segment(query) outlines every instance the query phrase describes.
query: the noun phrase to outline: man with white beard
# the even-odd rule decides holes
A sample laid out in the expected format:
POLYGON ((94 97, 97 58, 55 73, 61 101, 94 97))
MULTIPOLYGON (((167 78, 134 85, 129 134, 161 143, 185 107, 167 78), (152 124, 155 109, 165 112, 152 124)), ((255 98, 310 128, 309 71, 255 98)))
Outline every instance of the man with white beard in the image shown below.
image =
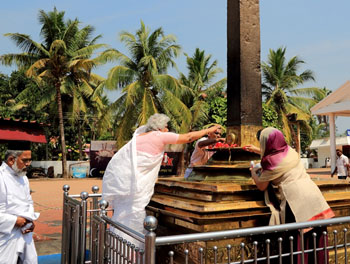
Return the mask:
POLYGON ((38 259, 34 243, 32 236, 34 228, 34 221, 39 217, 39 213, 34 213, 33 201, 30 194, 29 182, 26 173, 27 168, 31 162, 31 151, 26 147, 21 146, 20 150, 6 150, 5 159, 0 168, 0 264, 15 264, 19 263, 32 264, 38 263, 38 259))

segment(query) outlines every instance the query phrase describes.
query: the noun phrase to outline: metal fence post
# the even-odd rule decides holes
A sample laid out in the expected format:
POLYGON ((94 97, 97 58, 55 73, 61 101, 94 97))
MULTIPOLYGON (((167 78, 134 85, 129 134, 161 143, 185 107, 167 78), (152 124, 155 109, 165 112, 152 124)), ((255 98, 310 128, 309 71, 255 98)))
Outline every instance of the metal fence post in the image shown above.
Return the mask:
POLYGON ((80 237, 79 241, 80 253, 80 263, 85 263, 86 239, 86 233, 87 213, 87 199, 89 196, 89 194, 88 193, 84 191, 85 192, 81 192, 80 196, 82 200, 81 201, 81 214, 79 217, 80 226, 79 231, 80 237))
POLYGON ((146 235, 145 236, 145 264, 155 264, 155 258, 156 250, 155 246, 156 234, 152 231, 155 231, 157 227, 157 220, 155 217, 151 216, 147 216, 144 221, 144 228, 148 231, 146 235))
MULTIPOLYGON (((99 209, 98 204, 98 197, 94 196, 95 197, 92 197, 93 204, 92 209, 99 209)), ((95 194, 97 194, 99 190, 99 187, 97 186, 93 186, 92 188, 92 192, 95 194)))
MULTIPOLYGON (((105 247, 106 241, 106 232, 107 226, 105 222, 106 221, 103 221, 99 223, 99 235, 97 247, 98 249, 98 263, 101 264, 106 263, 104 262, 110 263, 110 261, 111 260, 107 259, 106 252, 106 245, 105 247)), ((109 205, 107 201, 102 199, 99 203, 100 211, 100 216, 106 216, 107 214, 106 210, 108 206, 109 205)))
POLYGON ((68 229, 69 228, 68 225, 67 213, 66 198, 69 194, 70 185, 64 185, 63 188, 64 193, 63 194, 63 203, 62 228, 62 232, 61 251, 61 264, 68 263, 67 260, 67 253, 66 251, 68 247, 67 248, 68 239, 67 235, 68 229))
MULTIPOLYGON (((98 215, 96 214, 98 213, 93 210, 99 209, 98 206, 98 197, 94 196, 92 197, 92 201, 90 205, 90 209, 92 209, 92 211, 89 215, 90 221, 90 226, 89 243, 89 249, 91 253, 92 251, 93 241, 96 237, 94 233, 93 235, 93 222, 92 220, 94 215, 98 215)), ((99 187, 97 186, 93 186, 92 189, 93 194, 94 194, 98 193, 99 189, 99 187)))

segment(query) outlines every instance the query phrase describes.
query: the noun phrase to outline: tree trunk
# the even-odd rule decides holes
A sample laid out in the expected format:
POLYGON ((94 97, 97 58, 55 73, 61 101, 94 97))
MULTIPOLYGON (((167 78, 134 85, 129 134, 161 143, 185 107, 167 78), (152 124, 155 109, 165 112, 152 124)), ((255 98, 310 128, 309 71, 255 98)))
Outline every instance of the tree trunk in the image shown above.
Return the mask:
POLYGON ((327 134, 329 131, 329 127, 328 122, 329 124, 328 120, 328 116, 323 116, 323 121, 325 124, 325 130, 327 134))
MULTIPOLYGON (((295 149, 298 154, 300 154, 300 140, 299 140, 300 138, 298 134, 296 133, 295 133, 294 129, 293 124, 290 124, 290 129, 292 136, 292 137, 294 141, 295 149)), ((298 133, 300 133, 299 126, 300 125, 296 122, 298 133)))
POLYGON ((96 135, 95 131, 96 127, 96 121, 95 123, 94 121, 93 126, 91 129, 92 134, 91 139, 91 140, 95 140, 96 139, 96 135))
POLYGON ((296 122, 297 128, 297 151, 300 155, 301 151, 301 147, 300 134, 300 125, 298 121, 296 122))
POLYGON ((64 130, 63 115, 62 104, 60 88, 61 84, 60 82, 57 82, 55 86, 56 90, 56 95, 58 111, 59 121, 59 125, 61 141, 62 161, 62 174, 63 178, 68 178, 69 176, 67 170, 67 157, 65 139, 64 130))
POLYGON ((81 139, 82 135, 80 119, 80 115, 79 114, 78 127, 78 140, 79 156, 79 160, 80 160, 84 159, 82 157, 82 141, 81 139))

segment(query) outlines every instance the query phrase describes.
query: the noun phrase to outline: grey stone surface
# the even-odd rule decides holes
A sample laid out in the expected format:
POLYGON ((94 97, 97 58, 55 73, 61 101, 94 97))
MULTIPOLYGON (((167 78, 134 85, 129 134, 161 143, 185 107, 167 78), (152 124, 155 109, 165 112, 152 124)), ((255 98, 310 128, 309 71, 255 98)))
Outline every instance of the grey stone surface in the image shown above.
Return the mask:
POLYGON ((262 114, 261 81, 260 58, 260 27, 259 0, 227 0, 227 76, 228 80, 227 89, 228 111, 227 122, 228 126, 235 126, 246 125, 261 126, 262 122, 262 114))

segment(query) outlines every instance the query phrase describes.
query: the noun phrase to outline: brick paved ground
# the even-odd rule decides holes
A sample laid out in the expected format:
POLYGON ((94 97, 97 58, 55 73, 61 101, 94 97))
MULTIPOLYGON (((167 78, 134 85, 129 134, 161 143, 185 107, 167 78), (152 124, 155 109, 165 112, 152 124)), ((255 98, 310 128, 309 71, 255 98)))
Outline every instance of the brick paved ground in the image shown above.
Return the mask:
MULTIPOLYGON (((61 243, 61 234, 62 228, 61 224, 62 220, 62 202, 63 192, 62 188, 64 184, 68 184, 70 188, 69 194, 79 194, 83 191, 91 192, 91 187, 97 185, 101 191, 102 183, 101 179, 88 179, 34 179, 30 180, 30 186, 33 192, 32 195, 35 204, 35 210, 41 213, 40 218, 36 222, 36 226, 34 236, 38 253, 38 255, 43 255, 60 253, 61 243)), ((330 178, 330 169, 323 168, 319 169, 314 168, 314 169, 307 170, 311 177, 316 178, 330 178)))
POLYGON ((33 192, 32 196, 34 203, 35 210, 41 214, 38 220, 35 222, 36 226, 34 232, 34 237, 36 244, 38 255, 43 255, 60 253, 61 248, 62 216, 63 196, 63 192, 62 188, 64 184, 68 184, 70 188, 69 194, 80 194, 83 190, 92 193, 91 188, 96 185, 101 189, 102 185, 102 179, 88 179, 34 179, 30 180, 30 187, 33 192))

